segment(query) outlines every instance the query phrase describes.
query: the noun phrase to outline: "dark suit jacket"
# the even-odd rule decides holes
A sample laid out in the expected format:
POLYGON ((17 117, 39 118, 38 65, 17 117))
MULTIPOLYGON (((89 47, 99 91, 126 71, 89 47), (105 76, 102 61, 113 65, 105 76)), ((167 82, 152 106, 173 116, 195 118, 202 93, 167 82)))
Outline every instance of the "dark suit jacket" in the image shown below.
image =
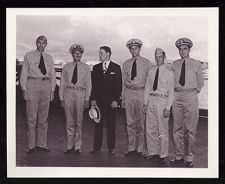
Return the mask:
POLYGON ((111 61, 110 62, 110 63, 107 70, 105 74, 104 75, 103 70, 102 63, 101 63, 94 65, 92 73, 92 88, 91 95, 90 99, 93 100, 98 100, 96 101, 102 100, 117 101, 119 104, 121 95, 122 87, 122 77, 120 65, 117 64, 111 61))

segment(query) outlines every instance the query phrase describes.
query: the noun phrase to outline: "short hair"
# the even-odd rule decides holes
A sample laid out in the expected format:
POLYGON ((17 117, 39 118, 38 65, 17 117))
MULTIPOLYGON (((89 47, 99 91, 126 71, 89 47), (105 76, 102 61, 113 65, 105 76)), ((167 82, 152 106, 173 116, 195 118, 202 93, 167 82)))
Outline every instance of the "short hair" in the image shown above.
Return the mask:
POLYGON ((109 56, 111 56, 111 52, 112 54, 111 49, 111 48, 107 46, 101 46, 100 49, 102 49, 106 51, 108 54, 109 52, 109 56))

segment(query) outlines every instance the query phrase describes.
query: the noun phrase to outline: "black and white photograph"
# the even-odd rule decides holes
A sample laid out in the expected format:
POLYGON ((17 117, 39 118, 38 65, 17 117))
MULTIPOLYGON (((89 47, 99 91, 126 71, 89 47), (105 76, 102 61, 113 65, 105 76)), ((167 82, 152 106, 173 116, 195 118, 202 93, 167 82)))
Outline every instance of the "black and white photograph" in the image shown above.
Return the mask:
POLYGON ((7 150, 8 177, 147 177, 218 177, 218 77, 218 8, 86 8, 7 8, 7 150))

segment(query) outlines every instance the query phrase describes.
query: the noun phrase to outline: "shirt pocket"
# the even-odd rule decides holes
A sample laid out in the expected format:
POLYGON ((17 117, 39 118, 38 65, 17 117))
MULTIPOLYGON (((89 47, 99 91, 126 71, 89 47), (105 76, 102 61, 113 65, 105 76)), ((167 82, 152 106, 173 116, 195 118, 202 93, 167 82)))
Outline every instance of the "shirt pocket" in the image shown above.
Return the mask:
POLYGON ((169 75, 164 71, 160 71, 161 73, 159 79, 159 84, 161 89, 166 90, 169 88, 168 83, 169 75))
POLYGON ((40 61, 38 60, 30 59, 29 63, 29 67, 33 70, 35 71, 39 71, 40 70, 38 66, 39 66, 40 61))
POLYGON ((51 72, 50 74, 51 71, 52 63, 50 60, 46 59, 45 60, 45 65, 47 72, 47 74, 48 72, 50 76, 51 72))
POLYGON ((125 78, 128 79, 130 78, 131 72, 131 68, 126 68, 124 72, 125 74, 125 78))
MULTIPOLYGON (((84 68, 80 68, 79 70, 78 68, 78 80, 81 85, 84 85, 85 79, 87 74, 85 69, 84 68)), ((72 77, 73 75, 73 70, 72 72, 72 77)))
POLYGON ((164 90, 168 89, 168 81, 167 83, 168 78, 160 78, 159 80, 159 84, 160 88, 164 90))
POLYGON ((188 70, 186 71, 185 82, 191 83, 189 84, 191 85, 195 85, 196 81, 196 72, 193 70, 188 70))
POLYGON ((139 80, 145 82, 147 78, 148 74, 147 67, 145 65, 141 65, 137 70, 137 78, 141 79, 139 80))

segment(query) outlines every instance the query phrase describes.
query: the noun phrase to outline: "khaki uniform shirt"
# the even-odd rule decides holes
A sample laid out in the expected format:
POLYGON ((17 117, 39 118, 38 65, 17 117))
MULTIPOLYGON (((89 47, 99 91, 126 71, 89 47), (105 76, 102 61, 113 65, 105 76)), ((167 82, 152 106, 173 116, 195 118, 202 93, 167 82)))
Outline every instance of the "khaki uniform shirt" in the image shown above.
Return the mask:
POLYGON ((75 62, 72 62, 68 63, 63 67, 61 79, 60 83, 59 94, 60 100, 64 100, 64 91, 66 86, 74 86, 78 87, 85 88, 86 94, 85 100, 89 100, 90 95, 92 86, 91 81, 91 75, 89 66, 87 64, 80 62, 77 63, 77 82, 75 85, 71 82, 74 70, 75 64, 75 62))
POLYGON ((152 67, 152 63, 147 59, 140 56, 138 56, 136 61, 137 65, 137 76, 133 79, 135 80, 131 80, 131 72, 133 63, 135 59, 133 58, 131 58, 124 62, 122 69, 123 84, 123 88, 122 97, 123 99, 123 94, 127 84, 129 86, 140 87, 144 87, 146 83, 146 81, 148 74, 149 71, 152 67))
POLYGON ((204 84, 203 71, 200 61, 196 60, 192 58, 189 58, 185 59, 185 85, 182 87, 179 82, 181 70, 182 65, 183 61, 182 59, 179 59, 173 62, 172 67, 175 77, 175 87, 179 88, 183 88, 187 89, 191 88, 195 88, 199 91, 200 91, 204 84))
POLYGON ((166 107, 165 108, 169 110, 171 108, 174 98, 174 76, 173 71, 169 70, 167 64, 164 64, 159 67, 159 72, 157 89, 154 91, 153 92, 153 87, 156 71, 158 67, 156 66, 153 67, 149 72, 148 77, 146 83, 144 97, 144 104, 147 105, 149 97, 149 94, 153 93, 166 95, 168 96, 167 101, 166 107))
POLYGON ((20 79, 20 83, 23 91, 26 91, 27 87, 27 81, 29 77, 35 77, 39 78, 44 77, 49 77, 51 80, 51 88, 54 93, 55 90, 56 80, 54 64, 53 61, 52 56, 44 52, 42 54, 43 56, 46 69, 46 73, 47 74, 43 75, 38 67, 38 66, 40 62, 40 52, 37 50, 33 50, 35 51, 28 52, 24 57, 23 65, 22 67, 20 79))

